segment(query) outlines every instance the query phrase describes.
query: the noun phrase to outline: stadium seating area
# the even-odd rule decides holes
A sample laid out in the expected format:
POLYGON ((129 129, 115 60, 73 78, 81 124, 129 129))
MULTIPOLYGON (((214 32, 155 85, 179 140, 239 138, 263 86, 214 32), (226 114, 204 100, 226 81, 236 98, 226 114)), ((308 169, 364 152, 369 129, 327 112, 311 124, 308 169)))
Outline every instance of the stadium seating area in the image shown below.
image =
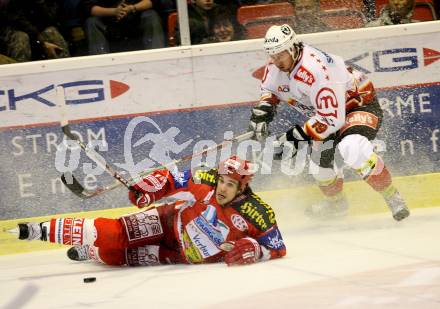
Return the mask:
MULTIPOLYGON (((275 3, 248 5, 240 6, 237 11, 237 20, 246 30, 246 38, 251 39, 263 37, 266 31, 271 25, 290 22, 295 13, 293 5, 289 2, 276 2, 275 3)), ((338 30, 360 28, 364 27, 367 22, 365 11, 364 2, 360 0, 347 1, 341 0, 320 1, 320 17, 331 29, 338 30)), ((437 15, 435 9, 434 0, 416 0, 413 19, 419 21, 428 21, 437 20, 437 15)), ((168 42, 169 46, 176 46, 176 37, 177 13, 171 13, 168 18, 168 42)), ((375 11, 375 16, 378 17, 382 8, 388 3, 388 0, 376 0, 375 11)))
MULTIPOLYGON (((292 25, 298 33, 303 33, 361 28, 372 25, 367 23, 379 17, 382 9, 388 4, 390 0, 353 0, 349 1, 343 0, 321 0, 315 10, 318 23, 312 21, 313 25, 320 24, 313 31, 308 25, 299 30, 296 22, 310 19, 300 18, 300 9, 299 4, 293 5, 291 0, 277 0, 255 1, 223 0, 218 3, 223 3, 225 8, 233 8, 229 17, 240 27, 240 35, 232 40, 262 38, 269 27, 274 24, 286 23, 292 25), (225 3, 236 3, 233 7, 225 3), (295 6, 298 11, 296 15, 295 6), (244 6, 239 3, 246 3, 244 6)), ((79 56, 87 54, 86 49, 87 41, 83 25, 85 18, 74 14, 72 19, 79 22, 70 30, 66 25, 63 33, 73 56, 79 56)), ((162 21, 162 25, 166 38, 166 45, 171 47, 179 45, 178 34, 178 16, 174 0, 167 1, 173 4, 169 8, 158 12, 162 21)), ((436 0, 416 0, 412 18, 413 22, 438 20, 440 3, 436 0)), ((62 0, 61 3, 80 3, 86 0, 62 0)), ((187 0, 188 5, 195 6, 194 1, 187 0)), ((206 32, 210 36, 214 31, 209 28, 206 32)), ((61 15, 60 24, 66 23, 61 15)), ((7 63, 0 60, 0 64, 7 63)), ((202 43, 208 43, 208 39, 202 43)), ((137 50, 134 46, 131 50, 137 50)))

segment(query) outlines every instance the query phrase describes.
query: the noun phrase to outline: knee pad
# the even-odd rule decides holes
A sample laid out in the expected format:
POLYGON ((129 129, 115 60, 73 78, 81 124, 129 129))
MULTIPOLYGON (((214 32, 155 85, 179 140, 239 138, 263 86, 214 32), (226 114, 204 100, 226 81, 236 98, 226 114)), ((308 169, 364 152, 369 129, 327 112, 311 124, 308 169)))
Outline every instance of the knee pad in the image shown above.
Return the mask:
POLYGON ((373 153, 374 148, 372 142, 364 136, 357 134, 353 134, 345 137, 340 141, 337 147, 339 152, 343 159, 345 164, 354 169, 360 169, 369 159, 373 153))

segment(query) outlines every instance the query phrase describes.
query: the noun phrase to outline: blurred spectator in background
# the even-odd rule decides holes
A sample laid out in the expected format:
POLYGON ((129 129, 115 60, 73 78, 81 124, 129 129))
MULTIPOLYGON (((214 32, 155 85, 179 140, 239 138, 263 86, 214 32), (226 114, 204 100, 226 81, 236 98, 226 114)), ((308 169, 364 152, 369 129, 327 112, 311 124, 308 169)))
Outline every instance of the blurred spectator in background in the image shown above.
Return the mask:
POLYGON ((413 11, 414 13, 415 0, 389 0, 389 3, 381 10, 379 18, 366 24, 366 27, 382 26, 387 25, 404 24, 413 22, 412 19, 413 11))
POLYGON ((56 0, 2 0, 0 6, 0 53, 18 62, 23 62, 32 60, 51 59, 69 57, 70 55, 67 43, 58 30, 59 23, 57 17, 59 13, 56 0))
POLYGON ((86 41, 85 34, 83 26, 85 21, 85 16, 84 9, 82 5, 82 0, 61 0, 62 5, 60 5, 61 13, 61 30, 63 35, 67 40, 69 44, 71 54, 75 56, 80 55, 87 55, 86 41))
POLYGON ((375 19, 376 3, 376 1, 374 0, 363 0, 363 2, 365 9, 365 14, 367 21, 370 21, 375 19))
POLYGON ((89 16, 86 21, 85 29, 89 52, 91 55, 108 53, 112 51, 121 51, 160 48, 165 47, 165 38, 161 20, 151 0, 128 0, 124 1, 116 0, 84 0, 85 9, 89 16))
POLYGON ((320 17, 320 0, 288 0, 293 4, 294 8, 295 15, 293 17, 293 21, 291 25, 295 32, 301 34, 329 31, 333 30, 329 26, 322 21, 320 17))
POLYGON ((215 15, 215 11, 218 5, 212 0, 192 0, 188 7, 190 34, 191 44, 200 44, 205 39, 209 38, 209 20, 215 15))
POLYGON ((234 13, 231 9, 223 6, 218 6, 216 10, 214 15, 209 19, 208 23, 209 33, 209 37, 202 40, 202 43, 206 43, 225 42, 244 39, 244 29, 238 22, 234 13))

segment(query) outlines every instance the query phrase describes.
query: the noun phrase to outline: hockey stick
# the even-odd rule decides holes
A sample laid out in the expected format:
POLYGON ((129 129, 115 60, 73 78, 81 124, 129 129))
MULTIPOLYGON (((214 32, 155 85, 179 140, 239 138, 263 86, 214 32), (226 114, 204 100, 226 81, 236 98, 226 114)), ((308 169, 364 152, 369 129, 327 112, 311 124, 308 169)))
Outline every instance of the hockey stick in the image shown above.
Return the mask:
MULTIPOLYGON (((104 170, 114 178, 118 181, 118 183, 123 185, 130 190, 130 182, 127 180, 118 172, 115 169, 105 162, 100 155, 96 153, 94 149, 90 148, 81 141, 71 130, 67 120, 65 106, 65 96, 63 87, 58 86, 56 89, 56 101, 59 108, 61 119, 61 124, 63 133, 71 140, 76 142, 85 152, 87 156, 91 159, 104 170)), ((76 195, 81 196, 88 193, 84 192, 85 188, 76 180, 71 172, 67 172, 62 174, 61 179, 64 184, 76 195)))
MULTIPOLYGON (((86 155, 96 163, 121 184, 130 189, 131 185, 129 181, 124 178, 123 176, 107 163, 102 161, 97 153, 82 142, 77 136, 73 134, 68 124, 64 124, 62 127, 63 132, 69 139, 74 141, 85 151, 86 155)), ((62 182, 75 194, 79 195, 84 189, 77 180, 76 180, 71 172, 66 173, 61 176, 62 182)))
POLYGON ((176 165, 183 162, 191 160, 194 157, 201 156, 211 151, 220 149, 232 143, 237 142, 251 138, 254 133, 252 132, 247 132, 229 140, 226 140, 221 143, 203 150, 203 151, 185 156, 177 160, 172 161, 163 165, 148 169, 142 172, 134 178, 126 179, 119 173, 113 169, 110 165, 98 159, 97 155, 93 150, 89 148, 76 136, 71 131, 69 125, 65 124, 62 128, 65 135, 78 143, 81 148, 86 152, 87 156, 98 164, 109 174, 117 180, 110 185, 91 190, 84 188, 71 172, 64 173, 61 177, 62 182, 76 195, 84 199, 94 197, 124 185, 126 188, 130 189, 132 184, 138 179, 151 173, 154 171, 176 165))

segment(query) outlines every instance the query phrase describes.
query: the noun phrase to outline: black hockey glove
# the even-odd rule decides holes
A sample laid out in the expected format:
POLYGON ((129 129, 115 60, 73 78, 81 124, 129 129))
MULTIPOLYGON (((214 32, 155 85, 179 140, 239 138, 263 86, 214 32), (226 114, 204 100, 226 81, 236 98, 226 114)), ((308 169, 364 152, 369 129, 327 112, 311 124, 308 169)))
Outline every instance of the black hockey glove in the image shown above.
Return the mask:
POLYGON ((296 156, 299 147, 305 144, 308 146, 311 139, 304 131, 299 125, 295 125, 295 126, 279 136, 275 142, 274 153, 274 159, 281 160, 283 156, 283 152, 285 151, 285 144, 290 142, 291 148, 291 156, 292 158, 296 156))
POLYGON ((273 119, 275 114, 275 108, 271 105, 267 103, 261 103, 260 105, 253 108, 249 124, 249 131, 253 131, 255 135, 254 134, 254 138, 258 141, 264 141, 269 134, 268 128, 269 124, 273 119))

